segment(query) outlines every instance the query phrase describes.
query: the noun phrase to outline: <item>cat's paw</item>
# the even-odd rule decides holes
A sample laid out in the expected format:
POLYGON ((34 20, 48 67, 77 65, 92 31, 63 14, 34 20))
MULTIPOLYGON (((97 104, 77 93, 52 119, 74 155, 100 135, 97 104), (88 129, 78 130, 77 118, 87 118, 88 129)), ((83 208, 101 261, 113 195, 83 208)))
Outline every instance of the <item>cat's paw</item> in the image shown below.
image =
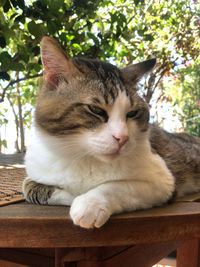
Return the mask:
POLYGON ((87 229, 96 227, 97 228, 101 227, 109 218, 111 214, 111 213, 104 203, 100 200, 96 198, 90 196, 82 195, 77 197, 76 197, 73 202, 70 211, 70 215, 75 225, 78 225, 82 227, 87 229))

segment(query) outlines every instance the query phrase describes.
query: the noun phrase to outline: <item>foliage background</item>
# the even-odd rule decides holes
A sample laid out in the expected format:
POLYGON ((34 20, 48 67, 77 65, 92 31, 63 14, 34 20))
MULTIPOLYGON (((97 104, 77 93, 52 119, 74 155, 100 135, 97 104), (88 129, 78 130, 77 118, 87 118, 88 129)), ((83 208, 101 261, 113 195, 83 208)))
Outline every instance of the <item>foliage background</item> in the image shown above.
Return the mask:
POLYGON ((183 125, 183 127, 187 132, 196 136, 200 136, 200 60, 196 60, 193 64, 189 63, 184 68, 180 68, 175 74, 174 76, 169 79, 166 90, 166 95, 173 96, 171 100, 174 108, 174 111, 178 114, 181 121, 183 125))
MULTIPOLYGON (((42 69, 40 55, 40 41, 43 35, 53 36, 66 51, 69 56, 81 56, 110 61, 121 67, 153 57, 157 57, 157 66, 152 74, 148 76, 142 85, 142 95, 150 105, 156 104, 161 101, 171 105, 182 121, 186 131, 199 135, 199 108, 200 94, 198 85, 199 81, 199 63, 200 35, 200 5, 198 0, 171 0, 167 1, 161 0, 105 0, 101 1, 81 0, 39 0, 35 1, 13 0, 0 0, 0 60, 1 102, 8 101, 14 114, 16 129, 16 151, 25 151, 24 127, 30 127, 32 111, 36 97, 38 85, 38 79, 42 74, 42 69), (194 115, 193 126, 185 122, 194 115), (192 66, 188 67, 188 62, 192 62, 192 66), (192 77, 187 79, 183 77, 192 77), (181 93, 178 93, 181 87, 181 93)), ((3 104, 0 108, 0 121, 3 126, 8 122, 7 110, 3 104)), ((0 140, 2 145, 6 145, 6 140, 0 140)))

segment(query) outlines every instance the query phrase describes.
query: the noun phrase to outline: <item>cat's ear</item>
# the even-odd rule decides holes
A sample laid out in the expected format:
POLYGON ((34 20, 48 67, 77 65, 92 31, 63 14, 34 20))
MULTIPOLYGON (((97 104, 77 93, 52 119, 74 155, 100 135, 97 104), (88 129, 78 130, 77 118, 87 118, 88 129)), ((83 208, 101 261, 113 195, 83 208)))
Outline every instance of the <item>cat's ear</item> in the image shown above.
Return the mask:
POLYGON ((130 82, 138 82, 142 77, 143 76, 149 72, 155 67, 156 63, 156 59, 154 58, 155 59, 150 59, 136 64, 132 65, 126 67, 121 70, 122 72, 123 78, 124 76, 125 81, 130 82))
POLYGON ((73 75, 77 73, 78 71, 72 62, 67 56, 65 53, 55 40, 56 39, 54 39, 50 37, 46 36, 42 38, 41 43, 41 58, 44 69, 44 78, 47 83, 53 88, 56 88, 61 77, 62 77, 66 80, 70 79, 73 75))

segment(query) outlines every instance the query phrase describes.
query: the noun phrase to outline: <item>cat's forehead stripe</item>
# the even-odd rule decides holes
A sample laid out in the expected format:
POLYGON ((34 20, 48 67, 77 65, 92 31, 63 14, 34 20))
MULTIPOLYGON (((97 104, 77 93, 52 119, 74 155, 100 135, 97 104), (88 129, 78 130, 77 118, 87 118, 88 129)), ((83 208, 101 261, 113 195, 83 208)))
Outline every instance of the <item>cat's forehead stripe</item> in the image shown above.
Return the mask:
POLYGON ((98 77, 103 85, 104 86, 99 88, 101 88, 100 92, 101 92, 104 98, 106 104, 108 104, 109 100, 110 97, 113 102, 115 100, 118 94, 119 86, 117 88, 117 86, 119 83, 116 73, 115 73, 113 68, 108 68, 105 62, 104 64, 100 64, 94 67, 97 77, 98 77))
POLYGON ((100 100, 97 98, 93 98, 92 101, 94 104, 101 104, 100 100))
POLYGON ((77 58, 73 60, 77 68, 82 72, 84 72, 84 66, 85 66, 94 73, 96 74, 97 80, 98 78, 101 83, 103 85, 98 87, 100 88, 97 88, 103 97, 106 104, 113 103, 116 99, 118 95, 119 91, 126 91, 126 94, 129 95, 128 91, 126 89, 123 85, 123 83, 122 78, 120 74, 120 70, 115 66, 109 63, 103 62, 102 61, 77 58))

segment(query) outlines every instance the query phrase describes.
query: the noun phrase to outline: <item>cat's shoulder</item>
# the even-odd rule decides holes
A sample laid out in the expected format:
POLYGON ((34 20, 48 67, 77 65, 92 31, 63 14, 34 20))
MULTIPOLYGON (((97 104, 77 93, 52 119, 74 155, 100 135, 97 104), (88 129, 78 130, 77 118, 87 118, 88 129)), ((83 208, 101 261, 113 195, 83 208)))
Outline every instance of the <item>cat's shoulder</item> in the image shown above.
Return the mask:
POLYGON ((200 149, 200 138, 193 136, 183 132, 178 133, 176 132, 172 133, 165 130, 161 128, 155 124, 151 124, 150 126, 149 137, 150 143, 153 149, 155 149, 158 151, 171 151, 182 150, 190 148, 200 149))

